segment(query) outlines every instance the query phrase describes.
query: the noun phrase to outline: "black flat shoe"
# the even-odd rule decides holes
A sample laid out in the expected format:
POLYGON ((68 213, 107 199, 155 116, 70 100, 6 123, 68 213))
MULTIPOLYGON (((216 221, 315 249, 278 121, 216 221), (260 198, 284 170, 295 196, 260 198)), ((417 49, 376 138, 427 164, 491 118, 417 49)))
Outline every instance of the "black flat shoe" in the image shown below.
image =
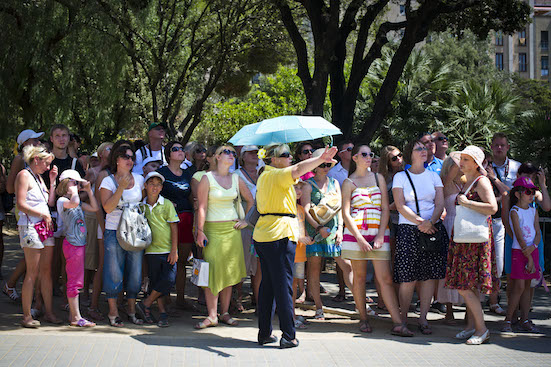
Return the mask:
POLYGON ((281 338, 280 343, 280 349, 283 349, 297 347, 299 346, 299 343, 298 339, 294 339, 294 341, 290 341, 284 338, 281 338))
POLYGON ((275 336, 272 335, 265 338, 258 338, 258 344, 261 345, 272 343, 273 343, 277 342, 278 338, 275 336))

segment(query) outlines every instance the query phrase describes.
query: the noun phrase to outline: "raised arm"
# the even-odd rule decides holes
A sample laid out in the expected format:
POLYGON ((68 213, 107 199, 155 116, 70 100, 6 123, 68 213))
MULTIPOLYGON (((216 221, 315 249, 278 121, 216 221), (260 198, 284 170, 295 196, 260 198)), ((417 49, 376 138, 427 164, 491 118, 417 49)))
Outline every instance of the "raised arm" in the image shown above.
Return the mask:
POLYGON ((300 162, 292 166, 292 178, 296 179, 311 171, 317 167, 321 164, 325 162, 330 163, 338 150, 336 146, 330 148, 326 145, 325 151, 318 157, 314 157, 300 162))

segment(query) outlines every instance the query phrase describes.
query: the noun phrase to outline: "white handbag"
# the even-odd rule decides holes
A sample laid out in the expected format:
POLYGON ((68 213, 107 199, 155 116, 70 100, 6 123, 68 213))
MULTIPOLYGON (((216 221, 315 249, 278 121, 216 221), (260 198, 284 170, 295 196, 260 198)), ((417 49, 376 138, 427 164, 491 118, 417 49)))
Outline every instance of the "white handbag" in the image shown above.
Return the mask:
MULTIPOLYGON (((456 205, 456 215, 454 219, 453 232, 453 241, 456 243, 479 243, 488 242, 490 239, 490 234, 488 220, 489 215, 482 214, 474 210, 461 205, 456 205)), ((469 192, 478 179, 475 179, 473 182, 465 192, 465 196, 469 192)))
POLYGON ((193 258, 193 265, 190 282, 193 284, 200 287, 208 287, 209 283, 209 263, 203 260, 193 258))

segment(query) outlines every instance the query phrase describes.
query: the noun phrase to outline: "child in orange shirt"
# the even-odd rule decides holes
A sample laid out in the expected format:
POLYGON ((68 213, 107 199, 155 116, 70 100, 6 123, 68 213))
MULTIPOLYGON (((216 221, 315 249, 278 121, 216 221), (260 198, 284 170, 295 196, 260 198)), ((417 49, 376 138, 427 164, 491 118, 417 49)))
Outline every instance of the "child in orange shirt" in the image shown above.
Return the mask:
MULTIPOLYGON (((299 204, 302 193, 302 186, 306 183, 303 181, 299 181, 294 187, 296 192, 297 200, 297 217, 299 224, 300 237, 297 243, 294 263, 293 280, 293 310, 295 309, 297 292, 298 283, 305 280, 305 265, 307 260, 306 253, 306 245, 310 245, 313 243, 313 239, 307 235, 305 224, 305 212, 303 206, 299 204)), ((295 327, 302 329, 306 328, 305 322, 304 318, 295 316, 295 327)))

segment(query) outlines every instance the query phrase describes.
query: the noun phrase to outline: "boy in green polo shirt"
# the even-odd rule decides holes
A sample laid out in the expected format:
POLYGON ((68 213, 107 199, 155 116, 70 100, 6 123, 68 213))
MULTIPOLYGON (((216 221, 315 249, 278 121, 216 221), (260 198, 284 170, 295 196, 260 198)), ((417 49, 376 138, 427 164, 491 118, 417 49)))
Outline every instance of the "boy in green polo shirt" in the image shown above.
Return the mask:
POLYGON ((159 172, 149 172, 145 178, 144 187, 147 195, 143 202, 145 206, 145 214, 152 232, 152 243, 145 251, 145 255, 148 265, 148 271, 152 292, 144 301, 138 303, 136 307, 146 323, 156 323, 150 308, 154 301, 157 301, 160 314, 158 327, 169 327, 163 296, 170 295, 170 291, 175 282, 176 272, 176 265, 178 258, 178 231, 177 224, 179 220, 173 203, 160 195, 165 179, 159 172))

